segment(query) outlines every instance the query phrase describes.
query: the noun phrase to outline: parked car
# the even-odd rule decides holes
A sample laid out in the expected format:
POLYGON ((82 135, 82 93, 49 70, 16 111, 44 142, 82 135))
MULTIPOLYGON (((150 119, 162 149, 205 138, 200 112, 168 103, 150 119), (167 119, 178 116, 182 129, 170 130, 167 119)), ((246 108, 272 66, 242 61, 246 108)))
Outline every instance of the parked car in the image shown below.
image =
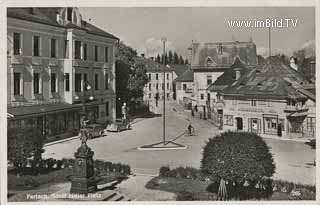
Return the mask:
POLYGON ((105 133, 103 125, 99 124, 88 124, 86 127, 86 128, 88 132, 88 139, 92 139, 98 137, 106 136, 106 133, 105 133))
POLYGON ((130 125, 129 120, 123 119, 116 119, 115 122, 112 123, 107 126, 107 131, 116 132, 121 132, 119 131, 130 129, 130 125))

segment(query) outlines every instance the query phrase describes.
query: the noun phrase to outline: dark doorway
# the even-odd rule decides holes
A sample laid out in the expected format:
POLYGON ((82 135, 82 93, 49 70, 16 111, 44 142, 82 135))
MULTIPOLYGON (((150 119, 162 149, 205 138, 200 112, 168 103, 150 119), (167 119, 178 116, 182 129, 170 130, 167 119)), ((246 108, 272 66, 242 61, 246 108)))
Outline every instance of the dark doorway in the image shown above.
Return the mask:
POLYGON ((243 128, 243 122, 242 118, 238 117, 236 119, 237 126, 237 130, 242 130, 243 128))

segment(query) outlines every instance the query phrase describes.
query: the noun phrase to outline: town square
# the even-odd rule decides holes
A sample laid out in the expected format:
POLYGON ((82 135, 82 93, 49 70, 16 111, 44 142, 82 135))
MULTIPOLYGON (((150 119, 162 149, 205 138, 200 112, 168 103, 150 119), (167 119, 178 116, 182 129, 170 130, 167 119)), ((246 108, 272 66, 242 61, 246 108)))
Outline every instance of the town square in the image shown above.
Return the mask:
POLYGON ((315 7, 269 7, 245 7, 241 8, 155 7, 113 7, 9 7, 7 11, 7 196, 8 202, 49 201, 163 201, 294 200, 316 200, 316 63, 315 40, 315 7))

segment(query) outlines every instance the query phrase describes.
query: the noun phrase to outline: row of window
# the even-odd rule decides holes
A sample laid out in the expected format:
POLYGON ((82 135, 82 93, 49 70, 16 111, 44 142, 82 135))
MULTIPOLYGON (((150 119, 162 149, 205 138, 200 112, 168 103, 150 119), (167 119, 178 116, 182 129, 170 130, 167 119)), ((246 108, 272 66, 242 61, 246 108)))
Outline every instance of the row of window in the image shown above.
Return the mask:
MULTIPOLYGON (((155 75, 155 80, 159 80, 159 75, 157 72, 155 75)), ((148 75, 149 80, 153 79, 152 78, 152 74, 150 72, 148 75)), ((167 74, 166 77, 167 75, 167 80, 169 80, 169 73, 167 73, 167 74)))
MULTIPOLYGON (((88 86, 92 86, 88 83, 88 74, 86 73, 80 74, 82 73, 76 73, 75 76, 75 92, 81 92, 81 82, 83 82, 83 90, 88 92, 89 88, 88 86), (83 74, 83 78, 82 80, 82 76, 83 74)), ((100 75, 96 73, 95 75, 94 73, 94 88, 95 90, 99 90, 99 80, 100 75)), ((109 78, 108 73, 105 73, 104 77, 105 79, 105 88, 106 90, 109 89, 109 78)), ((68 91, 70 90, 65 90, 68 91)))
MULTIPOLYGON (((86 91, 89 89, 88 84, 89 86, 88 79, 88 74, 86 73, 82 74, 80 73, 76 73, 75 76, 75 92, 82 92, 81 85, 83 81, 83 90, 86 91), (83 78, 82 80, 82 76, 83 74, 83 78)), ((22 78, 23 80, 23 78, 22 74, 18 72, 14 72, 13 77, 13 89, 14 95, 22 95, 23 83, 22 78)), ((40 94, 42 89, 42 79, 40 73, 34 72, 33 75, 33 93, 36 94, 40 94)), ((55 93, 58 92, 58 88, 57 75, 56 73, 51 73, 50 76, 50 89, 51 93, 55 93)), ((65 91, 70 91, 70 75, 69 73, 65 73, 65 91)), ((94 88, 95 90, 99 90, 99 74, 94 74, 94 88)), ((105 73, 105 90, 109 89, 109 78, 108 73, 105 73)))
MULTIPOLYGON (((88 47, 87 43, 82 42, 75 39, 74 44, 74 58, 77 59, 87 60, 87 53, 88 47)), ((21 55, 22 53, 22 41, 21 34, 17 32, 13 33, 13 51, 14 55, 21 55)), ((41 55, 41 50, 42 44, 40 36, 33 36, 32 41, 32 55, 36 57, 42 56, 41 55)), ((51 58, 56 58, 57 56, 57 39, 53 38, 51 38, 49 42, 49 50, 50 50, 49 54, 51 58)), ((99 47, 96 45, 94 45, 94 61, 98 61, 99 59, 99 47)), ((104 58, 105 62, 109 62, 109 47, 104 47, 104 58)), ((65 40, 64 47, 64 57, 68 59, 68 44, 69 44, 68 40, 65 40)))
POLYGON ((241 104, 245 105, 249 105, 254 106, 261 105, 271 107, 273 106, 273 102, 271 101, 262 101, 254 100, 250 100, 244 101, 246 100, 241 100, 239 101, 234 99, 234 100, 231 101, 232 105, 241 105, 241 104))
MULTIPOLYGON (((168 99, 170 99, 170 93, 166 93, 167 100, 168 99)), ((152 99, 152 95, 150 92, 148 97, 150 98, 148 99, 152 99)), ((159 98, 159 94, 157 93, 154 98, 159 98)), ((163 96, 162 97, 163 99, 163 96)))
MULTIPOLYGON (((159 85, 161 85, 163 91, 164 87, 162 82, 162 84, 155 83, 157 84, 154 84, 153 88, 155 85, 156 89, 157 91, 159 89, 159 85)), ((150 82, 148 85, 149 91, 153 90, 152 89, 152 85, 150 82)), ((170 83, 167 83, 167 88, 169 91, 170 87, 170 83)))

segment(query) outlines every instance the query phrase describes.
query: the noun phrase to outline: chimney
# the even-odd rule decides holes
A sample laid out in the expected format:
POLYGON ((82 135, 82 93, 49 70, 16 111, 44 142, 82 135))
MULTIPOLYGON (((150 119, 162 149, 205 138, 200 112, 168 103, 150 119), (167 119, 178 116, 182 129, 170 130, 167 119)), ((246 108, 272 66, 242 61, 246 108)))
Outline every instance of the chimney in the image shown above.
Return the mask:
POLYGON ((142 52, 141 57, 145 58, 145 54, 143 53, 142 52))
POLYGON ((235 70, 236 74, 236 80, 239 80, 241 76, 240 68, 236 68, 235 70))
POLYGON ((34 8, 32 6, 30 9, 29 7, 29 12, 30 14, 34 14, 34 8))

